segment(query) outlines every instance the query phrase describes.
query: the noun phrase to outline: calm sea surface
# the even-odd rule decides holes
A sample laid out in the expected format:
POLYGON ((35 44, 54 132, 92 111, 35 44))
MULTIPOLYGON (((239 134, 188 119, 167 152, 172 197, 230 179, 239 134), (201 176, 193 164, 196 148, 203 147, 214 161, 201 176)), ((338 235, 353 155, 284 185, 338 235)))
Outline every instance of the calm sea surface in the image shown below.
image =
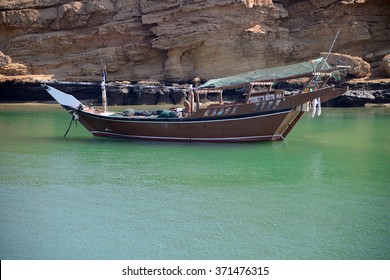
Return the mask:
POLYGON ((63 136, 71 117, 59 106, 44 106, 0 105, 0 259, 390 259, 390 109, 323 109, 323 115, 312 119, 309 113, 305 115, 284 142, 241 144, 204 144, 148 142, 94 138, 81 126, 71 129, 66 140, 63 136))

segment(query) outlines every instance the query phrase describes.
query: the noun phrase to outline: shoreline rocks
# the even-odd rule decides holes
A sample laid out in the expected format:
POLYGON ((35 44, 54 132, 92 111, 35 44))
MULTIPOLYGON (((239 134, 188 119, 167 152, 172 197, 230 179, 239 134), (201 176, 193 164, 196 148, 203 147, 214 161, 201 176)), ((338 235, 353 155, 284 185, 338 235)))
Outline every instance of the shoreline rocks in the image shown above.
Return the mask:
POLYGON ((386 104, 390 103, 390 86, 389 82, 378 81, 377 83, 369 82, 349 82, 344 84, 350 87, 348 92, 341 96, 324 103, 323 106, 334 107, 369 107, 368 103, 369 104, 386 104))
POLYGON ((363 78, 372 76, 371 75, 371 67, 369 63, 365 61, 360 57, 343 54, 335 53, 330 53, 329 55, 323 52, 322 51, 321 56, 325 58, 327 57, 327 62, 331 65, 340 65, 347 66, 351 67, 347 71, 348 74, 358 78, 363 78))
MULTIPOLYGON (((136 83, 129 84, 117 83, 109 83, 107 89, 108 105, 158 105, 165 104, 178 105, 183 103, 183 99, 187 96, 188 90, 185 85, 174 84, 166 88, 161 87, 152 88, 145 85, 142 87, 130 87, 136 83)), ((342 84, 350 86, 350 90, 344 95, 324 103, 323 106, 328 107, 373 107, 368 104, 390 104, 390 83, 381 80, 377 82, 350 82, 342 84)), ((27 102, 50 103, 56 103, 50 95, 41 87, 41 83, 37 82, 21 82, 9 81, 0 83, 0 103, 20 103, 27 102)), ((86 104, 92 103, 98 106, 101 102, 101 94, 100 83, 95 82, 74 84, 74 83, 53 83, 47 83, 67 93, 71 94, 81 101, 86 104)), ((242 94, 234 91, 226 91, 224 95, 225 100, 233 101, 242 99, 242 94)), ((203 102, 217 100, 217 96, 209 94, 206 96, 201 96, 203 102)), ((287 89, 294 89, 296 85, 287 83, 282 86, 287 89)))

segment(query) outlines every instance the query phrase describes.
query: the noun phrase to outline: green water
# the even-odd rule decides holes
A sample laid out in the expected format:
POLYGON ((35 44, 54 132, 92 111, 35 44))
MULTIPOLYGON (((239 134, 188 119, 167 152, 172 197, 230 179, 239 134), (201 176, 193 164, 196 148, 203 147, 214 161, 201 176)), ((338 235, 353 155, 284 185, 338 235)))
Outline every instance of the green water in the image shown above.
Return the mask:
POLYGON ((148 142, 94 138, 82 126, 72 128, 66 141, 62 136, 68 127, 70 116, 58 106, 0 106, 0 259, 390 259, 390 109, 323 109, 323 116, 312 119, 309 113, 305 115, 284 142, 241 144, 204 144, 148 142))

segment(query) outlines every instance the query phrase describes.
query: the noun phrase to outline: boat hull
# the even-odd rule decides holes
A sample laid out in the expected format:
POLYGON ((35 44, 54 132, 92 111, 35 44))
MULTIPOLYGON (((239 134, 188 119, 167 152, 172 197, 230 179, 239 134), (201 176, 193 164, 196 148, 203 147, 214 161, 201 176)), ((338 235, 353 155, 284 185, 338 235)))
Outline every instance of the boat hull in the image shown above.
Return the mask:
MULTIPOLYGON (((162 141, 208 142, 249 142, 272 141, 279 141, 284 139, 283 134, 286 130, 281 127, 285 121, 286 117, 292 114, 293 109, 286 109, 280 111, 242 116, 237 116, 230 118, 206 119, 157 119, 152 120, 148 119, 144 119, 114 118, 91 114, 87 112, 79 111, 78 114, 80 123, 86 127, 94 136, 103 137, 125 138, 136 139, 162 141)), ((289 123, 284 125, 288 127, 289 123)))
POLYGON ((164 141, 209 142, 246 142, 283 141, 297 123, 312 100, 319 102, 328 100, 340 95, 347 91, 347 87, 342 88, 326 87, 313 92, 290 95, 270 96, 260 101, 241 103, 222 103, 201 108, 183 117, 162 118, 154 117, 125 116, 120 113, 110 113, 85 107, 74 97, 48 86, 44 86, 46 90, 77 120, 90 131, 93 136, 106 137, 164 141))
MULTIPOLYGON (((200 110, 193 117, 164 119, 154 118, 115 117, 96 114, 81 110, 77 110, 80 123, 84 125, 94 136, 103 137, 123 138, 162 141, 208 142, 250 142, 273 141, 283 141, 304 113, 303 104, 305 104, 314 98, 320 98, 325 101, 340 95, 345 92, 347 88, 336 89, 332 87, 328 87, 311 94, 301 94, 297 96, 283 98, 277 108, 262 111, 255 109, 264 108, 258 104, 243 104, 237 107, 237 113, 233 115, 226 115, 205 117, 206 109, 200 110)), ((236 105, 225 105, 231 107, 236 105)))

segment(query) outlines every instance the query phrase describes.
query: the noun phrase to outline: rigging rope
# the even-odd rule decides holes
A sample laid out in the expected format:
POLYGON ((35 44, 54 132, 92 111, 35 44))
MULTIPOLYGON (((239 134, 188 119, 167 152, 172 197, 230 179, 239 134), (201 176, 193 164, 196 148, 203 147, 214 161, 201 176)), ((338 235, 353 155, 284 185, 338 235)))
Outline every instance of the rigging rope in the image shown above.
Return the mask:
POLYGON ((77 126, 77 121, 78 117, 76 113, 75 112, 72 114, 72 118, 69 124, 68 128, 65 133, 64 136, 65 139, 67 135, 70 130, 71 127, 73 122, 75 122, 76 128, 77 126))
POLYGON ((332 50, 339 35, 340 31, 340 29, 338 29, 338 30, 333 41, 331 46, 329 50, 325 59, 325 63, 322 65, 321 70, 323 70, 323 66, 324 68, 326 62, 327 62, 329 56, 332 50))

